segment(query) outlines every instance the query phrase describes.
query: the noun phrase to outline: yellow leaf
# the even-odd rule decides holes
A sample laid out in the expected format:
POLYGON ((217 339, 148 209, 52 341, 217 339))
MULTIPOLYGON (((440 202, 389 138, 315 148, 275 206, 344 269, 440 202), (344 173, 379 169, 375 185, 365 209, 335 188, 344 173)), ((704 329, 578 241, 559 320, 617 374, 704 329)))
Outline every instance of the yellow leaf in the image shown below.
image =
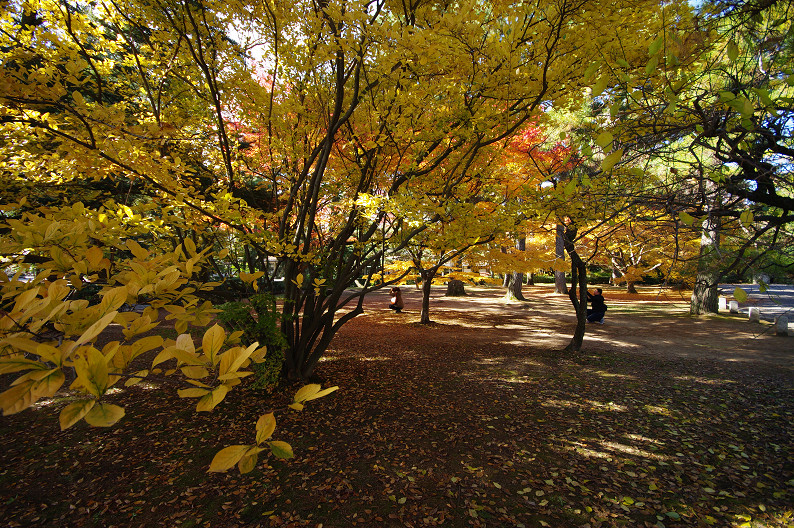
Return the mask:
POLYGON ((216 324, 206 331, 202 340, 202 348, 204 352, 210 359, 213 365, 217 364, 216 358, 222 347, 226 336, 225 332, 221 326, 216 324))
POLYGON ((695 218, 684 211, 681 211, 679 214, 680 219, 685 225, 692 226, 695 220, 695 218))
POLYGON ((202 366, 190 366, 186 367, 182 367, 181 370, 185 376, 195 379, 202 379, 208 377, 209 373, 207 369, 202 366))
POLYGON ((43 360, 48 361, 55 364, 59 366, 62 364, 63 357, 61 351, 50 345, 43 343, 37 347, 36 352, 43 360))
POLYGON ((614 138, 612 134, 608 131, 604 131, 598 135, 595 141, 597 145, 601 146, 602 148, 606 148, 610 144, 611 144, 614 138))
POLYGON ((273 413, 269 413, 261 416, 258 420, 256 426, 256 443, 258 445, 271 437, 276 427, 276 421, 273 413))
POLYGON ((288 407, 294 409, 292 410, 301 411, 303 410, 305 406, 303 404, 299 403, 293 403, 288 406, 288 407))
POLYGON ((303 387, 296 392, 294 399, 294 403, 301 403, 307 400, 311 396, 319 392, 321 388, 321 384, 308 384, 303 387))
MULTIPOLYGON (((12 347, 20 351, 32 354, 38 354, 38 349, 39 343, 27 338, 11 337, 12 338, 7 338, 0 341, 0 345, 4 346, 7 345, 12 347)), ((4 373, 1 370, 0 373, 4 373)))
POLYGON ((618 149, 607 156, 602 162, 601 169, 606 172, 612 169, 617 162, 622 158, 623 154, 623 149, 618 149))
POLYGON ((101 303, 103 313, 119 309, 127 300, 128 290, 126 286, 121 286, 110 290, 104 294, 101 303))
POLYGON ((137 384, 144 380, 148 376, 149 372, 148 370, 142 370, 134 373, 132 377, 125 382, 125 386, 129 387, 137 384))
POLYGON ((85 416, 85 421, 90 425, 97 427, 108 427, 113 425, 121 419, 126 414, 122 407, 112 404, 99 402, 92 407, 85 416))
POLYGON ((255 454, 243 456, 238 463, 238 469, 242 475, 252 471, 255 467, 259 455, 255 454))
POLYGON ((80 337, 75 343, 75 347, 86 343, 92 340, 102 332, 114 319, 118 312, 114 310, 103 317, 90 326, 80 337))
POLYGON ((228 385, 221 385, 208 394, 202 397, 196 405, 196 412, 210 411, 224 399, 229 390, 228 385))
POLYGON ((189 334, 183 333, 178 336, 176 342, 176 347, 181 350, 186 351, 192 354, 195 352, 195 345, 192 338, 189 334))
POLYGON ((16 355, 0 358, 0 374, 12 373, 32 369, 39 370, 46 369, 45 365, 37 361, 26 358, 20 354, 21 355, 16 355))
POLYGON ((251 446, 243 445, 235 445, 224 448, 217 453, 216 454, 210 464, 209 472, 224 472, 236 465, 247 452, 251 446))
POLYGON ((93 407, 96 403, 96 400, 84 400, 67 405, 61 412, 59 416, 60 428, 64 430, 72 426, 85 416, 93 407))
POLYGON ((13 386, 11 388, 0 394, 0 409, 2 409, 4 415, 14 414, 27 408, 35 402, 33 398, 32 389, 36 381, 29 379, 21 383, 13 386))
POLYGON ((136 241, 132 239, 128 239, 126 243, 127 248, 130 250, 137 259, 144 261, 149 259, 149 252, 141 247, 136 241))
POLYGON ((305 402, 320 398, 325 396, 339 389, 338 385, 333 387, 327 388, 316 393, 304 399, 305 402))
POLYGON ((195 387, 197 388, 180 389, 178 392, 179 397, 183 398, 202 397, 206 395, 210 394, 211 391, 207 389, 201 388, 195 387))
POLYGON ((294 457, 294 455, 291 447, 288 443, 281 441, 272 441, 274 442, 269 442, 269 444, 271 451, 277 458, 284 459, 290 459, 294 457))

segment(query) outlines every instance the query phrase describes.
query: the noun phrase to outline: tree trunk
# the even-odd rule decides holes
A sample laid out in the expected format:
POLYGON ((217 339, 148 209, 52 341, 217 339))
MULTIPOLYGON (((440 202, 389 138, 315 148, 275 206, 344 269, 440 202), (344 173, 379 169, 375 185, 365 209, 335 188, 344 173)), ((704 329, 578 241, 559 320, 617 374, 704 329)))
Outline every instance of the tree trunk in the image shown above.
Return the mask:
POLYGON ((513 300, 526 301, 526 299, 523 295, 522 290, 524 274, 519 272, 515 272, 507 275, 509 284, 508 282, 505 298, 508 300, 513 300))
POLYGON ((447 287, 446 296, 465 296, 466 294, 464 285, 463 281, 453 279, 448 282, 447 287))
POLYGON ((429 307, 431 287, 432 280, 436 272, 427 271, 423 270, 421 273, 422 277, 422 305, 420 315, 420 324, 427 324, 431 322, 429 315, 429 307))
MULTIPOLYGON (((555 247, 555 258, 565 259, 565 227, 559 224, 556 226, 555 247)), ((568 294, 567 283, 565 273, 560 271, 554 271, 555 279, 555 293, 560 294, 568 294)), ((571 286, 575 287, 575 283, 571 286)))
POLYGON ((638 292, 636 288, 636 284, 635 281, 627 281, 627 286, 626 293, 631 294, 637 294, 638 292))
POLYGON ((696 315, 718 312, 718 285, 720 277, 720 221, 719 217, 711 214, 703 221, 703 226, 698 264, 698 271, 690 302, 690 315, 696 315))
POLYGON ((587 284, 586 267, 585 263, 579 256, 573 243, 577 233, 577 228, 568 225, 564 233, 565 248, 571 259, 572 284, 568 294, 576 313, 577 318, 577 322, 575 330, 571 340, 564 350, 568 352, 579 352, 582 348, 584 336, 586 332, 587 312, 587 284))
POLYGON ((534 286, 535 284, 534 280, 535 276, 535 273, 533 272, 531 273, 529 273, 528 278, 527 284, 530 286, 534 286))

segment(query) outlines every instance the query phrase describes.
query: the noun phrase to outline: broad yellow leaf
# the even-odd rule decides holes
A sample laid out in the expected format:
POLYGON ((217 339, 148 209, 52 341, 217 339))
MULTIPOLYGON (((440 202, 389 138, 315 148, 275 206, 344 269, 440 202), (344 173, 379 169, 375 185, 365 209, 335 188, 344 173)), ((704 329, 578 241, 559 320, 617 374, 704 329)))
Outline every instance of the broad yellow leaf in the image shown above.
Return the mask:
POLYGON ((129 387, 137 384, 144 380, 148 376, 149 372, 148 370, 141 370, 133 374, 134 377, 129 378, 125 383, 125 386, 129 387))
POLYGON ((35 402, 33 398, 32 388, 38 382, 29 379, 21 383, 13 386, 7 390, 0 394, 0 409, 2 409, 4 415, 14 414, 27 408, 35 402))
POLYGON ((220 325, 216 324, 206 331, 202 340, 202 348, 204 352, 210 359, 213 364, 218 364, 216 359, 223 345, 226 335, 226 333, 220 325))
POLYGON ((76 341, 74 345, 82 345, 92 340, 100 334, 114 319, 118 312, 114 310, 103 317, 90 326, 76 341))
POLYGON ((149 252, 141 247, 136 241, 132 239, 128 239, 126 243, 127 248, 131 251, 136 258, 143 261, 147 260, 149 257, 149 252))
POLYGON ((238 463, 238 469, 241 474, 245 474, 251 471, 255 468, 256 463, 259 455, 255 454, 243 456, 238 463))
POLYGON ((72 426, 85 416, 94 406, 97 403, 96 400, 85 400, 83 401, 75 402, 68 405, 62 410, 59 416, 60 428, 64 430, 72 426))
POLYGON ((303 410, 305 406, 303 404, 299 403, 293 403, 288 406, 288 407, 292 409, 297 411, 301 411, 303 410))
POLYGON ((339 389, 338 385, 333 387, 327 388, 316 393, 304 399, 305 402, 320 398, 325 396, 339 389))
POLYGON ((104 294, 101 303, 104 312, 109 312, 115 310, 117 310, 126 302, 128 294, 128 290, 126 286, 119 286, 121 287, 113 288, 104 294))
POLYGON ((10 346, 14 349, 32 354, 38 354, 38 346, 41 344, 28 338, 14 337, 7 338, 0 341, 0 346, 10 346))
POLYGON ((224 472, 236 465, 252 446, 242 445, 235 445, 224 448, 217 453, 213 458, 210 465, 209 472, 224 472))
POLYGON ((39 370, 46 369, 46 365, 40 362, 25 358, 22 354, 0 358, 0 374, 5 374, 34 369, 39 370))
POLYGON ((192 353, 196 352, 195 351, 195 345, 192 336, 185 333, 181 333, 177 338, 175 346, 179 349, 192 353))
POLYGON ((206 412, 210 411, 224 399, 229 390, 228 385, 220 385, 209 394, 205 395, 197 402, 196 409, 197 412, 206 412))
POLYGON ((197 388, 193 388, 183 389, 178 390, 178 394, 181 398, 185 398, 202 397, 206 395, 210 394, 211 391, 207 389, 195 387, 197 388))
POLYGON ((290 459, 294 457, 294 455, 291 447, 288 443, 281 441, 272 441, 274 442, 269 442, 269 444, 271 451, 277 458, 284 459, 290 459))
POLYGON ((319 392, 321 388, 321 384, 308 384, 298 390, 294 397, 294 403, 301 403, 307 400, 311 396, 319 392))
POLYGON ((664 35, 660 35, 650 46, 649 44, 648 52, 650 56, 656 55, 661 48, 664 43, 664 35))
POLYGON ((91 408, 85 416, 85 421, 90 425, 97 427, 108 427, 113 425, 121 419, 126 414, 122 407, 112 404, 99 402, 91 408))
POLYGON ((695 220, 695 218, 689 214, 682 210, 679 214, 679 218, 685 225, 692 226, 695 220))
POLYGON ((605 149, 609 144, 611 144, 614 138, 612 134, 608 131, 604 131, 599 134, 595 140, 596 144, 605 149))
POLYGON ((43 360, 48 361, 55 364, 59 366, 62 364, 63 358, 62 351, 48 344, 42 343, 37 347, 36 352, 43 360))
POLYGON ((618 161, 622 158, 623 154, 623 149, 618 149, 607 156, 602 162, 601 169, 606 172, 610 171, 618 161))
POLYGON ((271 437, 276 427, 276 421, 273 413, 269 413, 261 416, 258 420, 256 426, 256 443, 258 445, 267 440, 271 437))
POLYGON ((190 366, 186 367, 182 367, 181 370, 185 376, 189 378, 196 379, 201 379, 205 378, 209 376, 209 371, 205 367, 201 366, 190 366))

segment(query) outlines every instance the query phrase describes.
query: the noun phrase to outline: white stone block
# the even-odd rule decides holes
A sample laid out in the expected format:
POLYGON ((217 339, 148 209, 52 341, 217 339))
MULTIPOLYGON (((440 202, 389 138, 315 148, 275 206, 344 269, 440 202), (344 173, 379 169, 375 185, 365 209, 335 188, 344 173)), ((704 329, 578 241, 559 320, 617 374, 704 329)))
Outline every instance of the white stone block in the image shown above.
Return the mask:
POLYGON ((725 311, 727 308, 727 299, 724 297, 719 297, 718 300, 718 310, 721 311, 725 311))
POLYGON ((749 321, 752 322, 760 322, 760 311, 758 307, 750 307, 749 310, 749 321))
POLYGON ((734 300, 729 302, 729 309, 731 313, 738 313, 739 311, 739 302, 734 300))
POLYGON ((775 327, 776 331, 776 335, 784 336, 788 336, 788 328, 789 322, 788 317, 784 316, 779 316, 776 320, 775 327))

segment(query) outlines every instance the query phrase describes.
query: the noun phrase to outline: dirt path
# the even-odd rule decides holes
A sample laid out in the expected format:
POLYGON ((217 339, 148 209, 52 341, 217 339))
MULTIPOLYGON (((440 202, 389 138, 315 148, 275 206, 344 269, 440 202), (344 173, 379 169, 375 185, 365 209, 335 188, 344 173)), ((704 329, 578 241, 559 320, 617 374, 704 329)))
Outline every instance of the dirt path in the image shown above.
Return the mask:
POLYGON ((391 313, 385 291, 367 296, 364 313, 342 328, 316 372, 323 384, 341 386, 333 395, 310 403, 302 413, 278 413, 277 439, 291 442, 297 456, 286 462, 264 455, 250 475, 205 473, 210 460, 221 447, 252 441, 255 420, 266 410, 287 404, 296 388, 286 385, 271 399, 241 385, 211 413, 194 414, 192 402, 178 398, 172 391, 136 386, 115 393, 109 400, 126 408, 127 416, 112 429, 96 429, 80 424, 66 431, 59 431, 56 413, 70 401, 68 396, 0 420, 0 526, 128 528, 147 526, 227 528, 258 527, 505 527, 606 528, 632 526, 790 528, 794 519, 794 354, 794 338, 776 337, 738 316, 689 318, 682 298, 658 299, 653 291, 632 297, 605 290, 609 310, 605 325, 591 325, 581 354, 561 354, 575 325, 569 302, 546 288, 526 288, 527 303, 503 303, 499 288, 470 288, 466 298, 445 298, 440 288, 432 294, 431 325, 418 325, 420 293, 407 289, 405 313, 391 313))

